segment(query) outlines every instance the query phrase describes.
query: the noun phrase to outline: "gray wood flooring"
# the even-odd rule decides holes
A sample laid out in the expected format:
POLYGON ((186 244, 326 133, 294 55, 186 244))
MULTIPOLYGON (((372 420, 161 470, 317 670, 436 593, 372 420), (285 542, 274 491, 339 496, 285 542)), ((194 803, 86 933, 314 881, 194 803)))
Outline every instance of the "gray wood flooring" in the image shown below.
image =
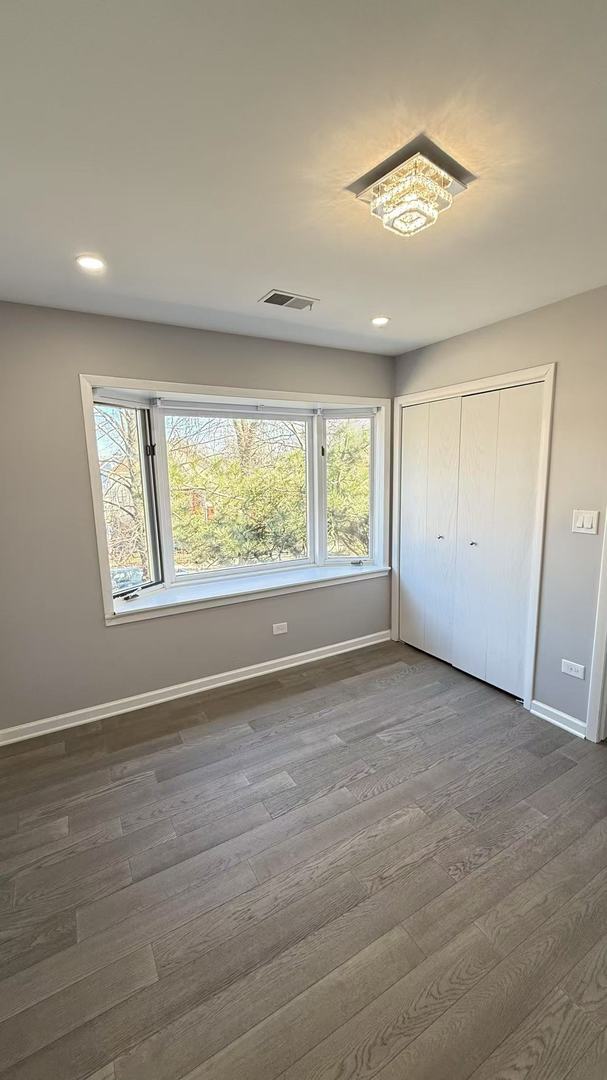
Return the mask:
POLYGON ((529 715, 510 697, 404 645, 389 644, 5 748, 0 755, 0 1080, 452 1080, 604 1080, 607 1076, 607 748, 583 742, 529 715))

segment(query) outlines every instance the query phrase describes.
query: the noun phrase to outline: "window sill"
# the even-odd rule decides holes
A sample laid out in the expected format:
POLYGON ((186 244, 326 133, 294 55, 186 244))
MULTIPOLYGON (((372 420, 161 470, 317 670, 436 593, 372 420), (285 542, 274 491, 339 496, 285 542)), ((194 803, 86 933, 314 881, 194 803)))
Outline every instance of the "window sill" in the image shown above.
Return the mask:
POLYGON ((362 579, 366 580, 389 575, 390 567, 366 564, 360 568, 346 565, 304 567, 290 570, 265 572, 233 578, 194 583, 147 591, 130 601, 118 599, 114 601, 114 613, 106 616, 106 622, 108 626, 197 610, 334 585, 362 579))

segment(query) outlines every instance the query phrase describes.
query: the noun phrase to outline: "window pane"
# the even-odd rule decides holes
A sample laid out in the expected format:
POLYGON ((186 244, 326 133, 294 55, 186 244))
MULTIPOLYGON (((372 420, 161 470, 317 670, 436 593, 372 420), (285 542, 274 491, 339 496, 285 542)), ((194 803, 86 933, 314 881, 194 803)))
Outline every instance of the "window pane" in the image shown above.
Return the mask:
POLYGON ((326 423, 327 515, 327 552, 330 557, 364 557, 369 555, 370 505, 371 480, 370 473, 371 418, 327 418, 326 423))
POLYGON ((165 419, 175 566, 177 577, 195 572, 266 563, 290 561, 307 557, 306 422, 297 420, 232 418, 170 415, 165 419))
POLYGON ((155 578, 150 540, 149 520, 147 512, 140 409, 96 404, 94 408, 98 454, 100 464, 104 511, 113 591, 118 593, 150 583, 155 578))

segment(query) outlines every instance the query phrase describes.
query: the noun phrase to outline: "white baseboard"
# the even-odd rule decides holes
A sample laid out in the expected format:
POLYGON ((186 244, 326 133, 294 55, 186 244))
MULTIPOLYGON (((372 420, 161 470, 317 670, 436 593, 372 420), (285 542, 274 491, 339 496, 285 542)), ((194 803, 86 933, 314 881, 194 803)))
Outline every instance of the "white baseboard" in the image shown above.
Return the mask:
POLYGON ((377 644, 390 640, 390 630, 385 630, 377 633, 266 661, 257 664, 212 675, 109 702, 0 730, 0 745, 11 743, 66 729, 186 696, 275 672, 377 644))
POLYGON ((586 723, 541 702, 532 700, 530 712, 535 715, 569 732, 582 738, 586 738, 586 723))

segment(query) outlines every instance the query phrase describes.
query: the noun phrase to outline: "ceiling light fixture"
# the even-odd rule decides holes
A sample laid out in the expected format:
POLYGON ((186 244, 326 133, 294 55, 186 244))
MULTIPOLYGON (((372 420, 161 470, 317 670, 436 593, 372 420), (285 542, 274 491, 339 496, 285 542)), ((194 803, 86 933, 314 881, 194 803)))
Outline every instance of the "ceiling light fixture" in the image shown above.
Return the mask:
POLYGON ((385 228, 404 236, 412 236, 435 223, 440 213, 452 205, 452 196, 448 189, 451 182, 449 175, 426 159, 423 155, 417 154, 374 187, 370 206, 372 215, 379 218, 385 228))
POLYGON ((87 273, 96 274, 102 273, 106 268, 106 262, 101 256, 89 253, 80 253, 76 258, 76 262, 80 269, 87 273))
POLYGON ((475 179, 474 175, 447 154, 422 132, 407 144, 346 188, 369 205, 372 215, 380 220, 385 228, 401 236, 410 237, 434 224, 440 213, 451 207, 454 197, 466 189, 467 185, 475 179))
POLYGON ((384 316, 378 316, 371 319, 372 324, 377 327, 382 327, 388 324, 391 318, 384 316))

